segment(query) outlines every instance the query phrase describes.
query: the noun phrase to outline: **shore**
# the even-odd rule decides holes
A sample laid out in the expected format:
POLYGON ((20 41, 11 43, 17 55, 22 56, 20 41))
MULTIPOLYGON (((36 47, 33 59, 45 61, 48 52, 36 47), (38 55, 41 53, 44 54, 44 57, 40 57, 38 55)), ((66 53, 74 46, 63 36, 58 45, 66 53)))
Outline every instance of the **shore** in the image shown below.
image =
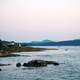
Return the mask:
POLYGON ((29 52, 38 51, 51 50, 58 50, 54 48, 39 48, 27 47, 16 47, 12 48, 4 48, 0 49, 0 57, 8 57, 17 56, 21 56, 17 54, 13 54, 13 53, 18 52, 29 52))

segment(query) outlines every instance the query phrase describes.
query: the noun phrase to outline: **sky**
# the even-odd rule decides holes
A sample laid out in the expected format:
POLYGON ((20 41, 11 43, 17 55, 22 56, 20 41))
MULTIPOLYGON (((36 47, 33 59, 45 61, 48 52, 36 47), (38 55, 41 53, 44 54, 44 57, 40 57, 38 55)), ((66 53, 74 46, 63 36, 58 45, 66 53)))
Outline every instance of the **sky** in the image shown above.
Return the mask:
POLYGON ((55 41, 63 40, 76 39, 80 39, 80 0, 0 0, 0 38, 6 40, 24 41, 25 41, 42 40, 47 39, 55 41))

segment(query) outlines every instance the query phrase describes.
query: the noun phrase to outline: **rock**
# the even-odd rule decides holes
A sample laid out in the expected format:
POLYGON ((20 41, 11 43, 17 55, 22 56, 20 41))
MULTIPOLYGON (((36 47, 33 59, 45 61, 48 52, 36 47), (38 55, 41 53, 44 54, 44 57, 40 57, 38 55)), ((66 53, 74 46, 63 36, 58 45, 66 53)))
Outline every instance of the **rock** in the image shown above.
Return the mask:
POLYGON ((26 67, 39 67, 46 66, 48 65, 44 62, 39 60, 35 60, 33 61, 29 61, 28 63, 24 63, 23 66, 26 67))
POLYGON ((16 66, 17 67, 21 67, 21 63, 17 63, 16 66))
POLYGON ((8 66, 12 64, 4 64, 0 63, 0 66, 8 66))
POLYGON ((59 65, 60 64, 54 61, 50 61, 40 60, 33 60, 31 61, 27 62, 29 63, 24 63, 23 66, 26 67, 43 67, 48 65, 49 64, 59 65))
POLYGON ((1 69, 0 69, 1 72, 3 70, 1 69))
POLYGON ((28 63, 24 63, 23 66, 26 67, 28 66, 28 63))
POLYGON ((0 53, 0 57, 13 57, 22 56, 18 54, 17 54, 5 53, 0 53))
POLYGON ((46 61, 47 64, 59 65, 59 63, 55 61, 46 61))

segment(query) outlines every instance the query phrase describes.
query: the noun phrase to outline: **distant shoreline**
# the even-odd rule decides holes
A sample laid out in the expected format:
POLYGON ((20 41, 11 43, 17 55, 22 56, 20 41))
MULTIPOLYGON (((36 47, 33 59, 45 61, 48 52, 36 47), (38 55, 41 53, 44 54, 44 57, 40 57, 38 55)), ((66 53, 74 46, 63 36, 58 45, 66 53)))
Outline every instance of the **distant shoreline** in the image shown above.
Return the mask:
POLYGON ((12 53, 19 52, 34 52, 38 51, 51 50, 59 50, 55 48, 39 48, 27 47, 17 47, 13 48, 4 48, 0 49, 0 57, 7 57, 16 56, 20 56, 16 54, 14 54, 12 53))

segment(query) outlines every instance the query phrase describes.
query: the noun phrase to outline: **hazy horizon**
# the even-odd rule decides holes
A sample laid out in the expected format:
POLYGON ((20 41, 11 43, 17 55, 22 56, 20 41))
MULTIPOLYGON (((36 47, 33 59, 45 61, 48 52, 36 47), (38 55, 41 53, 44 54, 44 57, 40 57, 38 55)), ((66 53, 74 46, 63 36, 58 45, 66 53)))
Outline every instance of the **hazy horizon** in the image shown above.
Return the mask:
POLYGON ((39 40, 43 40, 47 39, 55 41, 69 40, 76 39, 80 39, 80 0, 0 0, 0 38, 4 40, 25 41, 30 41, 39 40))

